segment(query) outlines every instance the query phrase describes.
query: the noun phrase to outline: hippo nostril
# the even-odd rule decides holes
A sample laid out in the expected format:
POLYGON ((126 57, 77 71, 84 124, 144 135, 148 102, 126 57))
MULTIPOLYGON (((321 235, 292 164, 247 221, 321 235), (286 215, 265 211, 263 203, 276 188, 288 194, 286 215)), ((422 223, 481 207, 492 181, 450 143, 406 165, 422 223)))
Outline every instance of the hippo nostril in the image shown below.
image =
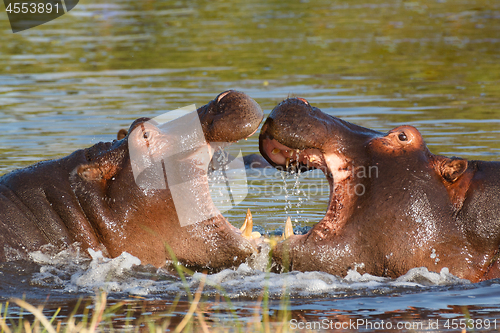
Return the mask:
POLYGON ((405 133, 403 132, 402 132, 398 135, 398 139, 401 141, 407 141, 408 139, 405 133))
POLYGON ((221 101, 223 97, 224 97, 229 94, 232 90, 227 90, 229 91, 226 91, 220 94, 219 95, 216 100, 217 100, 217 103, 221 101))

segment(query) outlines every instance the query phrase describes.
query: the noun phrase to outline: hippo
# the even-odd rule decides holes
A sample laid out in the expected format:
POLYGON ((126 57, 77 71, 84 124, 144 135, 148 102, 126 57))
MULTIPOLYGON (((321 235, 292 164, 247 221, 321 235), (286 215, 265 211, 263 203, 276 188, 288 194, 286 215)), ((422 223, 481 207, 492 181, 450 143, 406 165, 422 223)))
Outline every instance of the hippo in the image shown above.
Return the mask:
MULTIPOLYGON (((243 158, 243 162, 245 167, 251 169, 260 169, 271 168, 271 164, 268 163, 266 159, 265 159, 259 154, 254 153, 252 154, 244 155, 243 158)), ((117 140, 121 140, 121 139, 125 138, 128 133, 128 131, 129 130, 121 128, 117 133, 117 140)), ((210 168, 208 169, 213 168, 213 164, 208 167, 210 168)), ((234 156, 231 156, 232 159, 234 159, 234 156)), ((217 154, 218 152, 214 153, 217 154)))
MULTIPOLYGON (((199 159, 191 156, 200 147, 192 147, 161 162, 160 166, 174 165, 195 176, 194 186, 188 189, 199 201, 189 209, 194 212, 199 210, 212 212, 208 218, 191 224, 181 225, 173 199, 170 180, 164 188, 139 186, 139 179, 143 184, 149 182, 143 176, 150 166, 137 162, 137 156, 159 153, 170 144, 171 134, 162 132, 150 118, 140 118, 133 122, 128 131, 120 131, 121 139, 105 143, 101 142, 87 149, 78 150, 66 157, 40 162, 32 166, 9 173, 0 178, 0 261, 29 258, 29 253, 40 249, 47 244, 61 248, 77 242, 82 250, 91 249, 102 252, 106 257, 116 257, 125 251, 140 259, 142 264, 149 264, 160 267, 174 257, 186 266, 198 269, 217 270, 239 264, 259 250, 258 236, 251 239, 243 238, 244 233, 230 224, 216 209, 209 194, 206 170, 201 169, 199 159), (133 151, 136 156, 135 161, 131 156, 133 151)), ((202 135, 206 141, 202 148, 210 155, 213 151, 213 142, 226 144, 246 138, 255 133, 263 119, 263 113, 259 105, 244 93, 230 90, 220 94, 213 100, 193 113, 199 121, 202 135)))
POLYGON ((429 151, 422 136, 416 128, 408 125, 397 127, 385 133, 365 128, 326 114, 302 98, 289 98, 277 105, 266 120, 260 132, 259 146, 262 156, 275 167, 290 171, 320 169, 325 175, 330 187, 329 204, 324 218, 305 235, 292 235, 275 246, 272 257, 282 270, 321 271, 344 277, 351 268, 361 273, 393 278, 403 275, 412 268, 425 266, 428 270, 439 272, 445 267, 455 276, 475 282, 500 277, 500 162, 481 161, 435 155, 429 151))

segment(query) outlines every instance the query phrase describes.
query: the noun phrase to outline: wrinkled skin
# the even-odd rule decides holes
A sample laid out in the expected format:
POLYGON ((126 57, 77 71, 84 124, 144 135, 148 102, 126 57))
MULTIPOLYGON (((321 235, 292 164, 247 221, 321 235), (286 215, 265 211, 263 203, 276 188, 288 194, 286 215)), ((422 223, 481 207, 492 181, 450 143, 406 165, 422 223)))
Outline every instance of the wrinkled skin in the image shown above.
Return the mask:
POLYGON ((411 126, 399 126, 386 134, 358 126, 328 115, 301 98, 292 98, 284 101, 275 107, 263 126, 260 136, 260 152, 274 167, 285 168, 295 168, 306 170, 322 169, 330 185, 329 205, 325 217, 305 235, 294 235, 277 245, 274 251, 274 259, 289 269, 303 271, 317 270, 343 276, 351 269, 380 276, 395 277, 405 274, 409 269, 423 266, 436 273, 446 266, 453 275, 476 282, 500 276, 499 264, 500 226, 500 162, 471 161, 435 155, 429 151, 417 129, 411 126))
MULTIPOLYGON (((178 260, 188 266, 215 270, 239 264, 257 250, 257 244, 242 237, 240 231, 230 225, 220 213, 202 222, 181 227, 175 209, 170 189, 140 188, 134 179, 129 150, 133 149, 154 155, 166 145, 160 138, 167 136, 144 117, 135 121, 122 138, 111 143, 99 143, 87 149, 79 150, 61 159, 41 162, 30 167, 12 172, 0 178, 0 260, 6 260, 27 257, 27 253, 49 243, 62 248, 77 241, 83 249, 90 248, 103 251, 106 256, 115 257, 126 251, 139 258, 143 264, 150 264, 160 267, 170 258, 166 245, 171 248, 178 260)), ((249 136, 255 132, 263 118, 263 113, 258 104, 245 94, 229 90, 219 95, 213 101, 197 110, 206 142, 232 142, 249 136)), ((186 170, 200 173, 194 190, 199 194, 201 209, 215 209, 207 191, 206 170, 197 169, 197 160, 190 157, 188 152, 181 162, 186 170)))

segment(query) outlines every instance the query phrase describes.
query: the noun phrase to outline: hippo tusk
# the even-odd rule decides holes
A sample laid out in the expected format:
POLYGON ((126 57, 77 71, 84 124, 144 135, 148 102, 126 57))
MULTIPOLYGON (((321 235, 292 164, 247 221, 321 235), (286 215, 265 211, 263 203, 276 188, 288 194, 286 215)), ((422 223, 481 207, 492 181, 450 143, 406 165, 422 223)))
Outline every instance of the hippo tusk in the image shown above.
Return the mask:
POLYGON ((248 208, 244 224, 243 225, 240 229, 242 231, 242 235, 243 237, 251 240, 252 239, 260 238, 261 234, 258 232, 254 232, 252 231, 253 227, 253 222, 252 215, 249 208, 248 208))
POLYGON ((290 159, 288 156, 285 161, 286 170, 287 169, 288 169, 290 163, 290 159))
POLYGON ((291 224, 291 219, 289 216, 286 221, 284 235, 285 240, 294 234, 293 229, 292 222, 291 224))
POLYGON ((272 154, 275 155, 280 153, 281 152, 280 149, 276 148, 275 147, 272 151, 272 154))
POLYGON ((244 232, 247 226, 247 223, 249 219, 252 220, 252 218, 251 213, 249 208, 247 211, 247 212, 245 220, 243 225, 241 226, 240 231, 244 232))

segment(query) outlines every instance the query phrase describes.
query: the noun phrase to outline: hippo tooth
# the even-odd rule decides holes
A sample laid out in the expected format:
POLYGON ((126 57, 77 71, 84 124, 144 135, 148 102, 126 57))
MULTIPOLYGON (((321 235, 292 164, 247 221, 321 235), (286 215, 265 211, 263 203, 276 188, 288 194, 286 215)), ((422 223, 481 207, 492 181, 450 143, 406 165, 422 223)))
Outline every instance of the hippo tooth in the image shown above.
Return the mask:
POLYGON ((285 237, 285 239, 289 238, 292 234, 293 236, 293 227, 291 222, 291 218, 289 216, 286 221, 285 228, 285 233, 284 231, 285 237))
POLYGON ((272 155, 273 153, 275 155, 280 153, 280 149, 276 148, 275 147, 272 151, 272 155))
POLYGON ((288 156, 285 161, 285 165, 287 169, 288 168, 290 163, 290 159, 288 156))
POLYGON ((245 218, 244 224, 240 227, 240 231, 244 232, 246 228, 247 222, 247 221, 245 218))
POLYGON ((246 217, 244 223, 240 229, 243 232, 245 232, 249 220, 252 220, 252 216, 249 207, 246 214, 246 217))
POLYGON ((244 228, 242 236, 248 239, 253 239, 260 238, 261 234, 258 232, 252 232, 253 226, 253 221, 250 209, 248 209, 247 212, 244 224, 242 227, 242 229, 244 228))

